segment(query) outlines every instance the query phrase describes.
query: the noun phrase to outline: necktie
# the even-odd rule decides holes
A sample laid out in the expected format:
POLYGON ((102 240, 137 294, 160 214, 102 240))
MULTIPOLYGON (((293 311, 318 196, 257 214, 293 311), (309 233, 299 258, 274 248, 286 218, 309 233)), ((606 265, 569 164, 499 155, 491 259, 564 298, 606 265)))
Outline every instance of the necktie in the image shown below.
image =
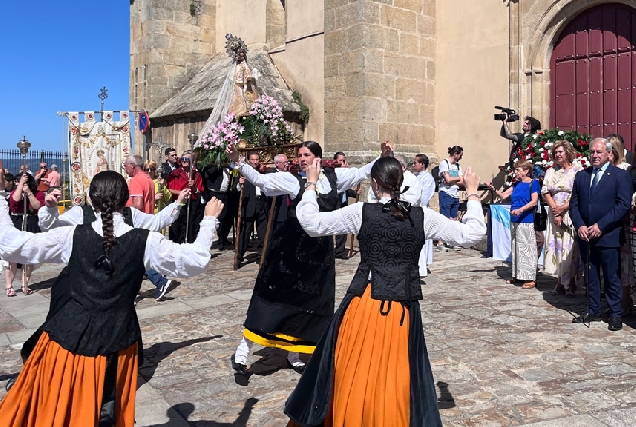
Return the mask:
POLYGON ((599 180, 601 174, 599 169, 595 169, 593 170, 592 183, 590 189, 590 194, 591 196, 594 192, 598 184, 599 180))

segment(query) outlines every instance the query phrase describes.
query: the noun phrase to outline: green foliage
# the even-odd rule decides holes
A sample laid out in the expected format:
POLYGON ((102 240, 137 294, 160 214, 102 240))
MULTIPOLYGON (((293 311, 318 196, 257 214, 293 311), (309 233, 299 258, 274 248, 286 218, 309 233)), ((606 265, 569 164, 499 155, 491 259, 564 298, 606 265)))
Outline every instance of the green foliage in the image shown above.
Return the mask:
POLYGON ((302 102, 302 98, 299 92, 295 91, 292 94, 293 101, 299 105, 300 109, 299 117, 302 121, 303 122, 303 126, 307 126, 306 125, 309 119, 310 113, 309 107, 305 104, 302 102))
POLYGON ((506 172, 506 185, 511 185, 514 180, 514 166, 517 161, 531 160, 535 169, 535 174, 540 173, 544 174, 546 170, 552 167, 554 162, 551 159, 550 154, 553 146, 556 141, 563 140, 570 142, 577 153, 574 162, 579 164, 585 168, 590 165, 589 156, 589 145, 591 140, 591 136, 586 134, 580 134, 575 130, 571 130, 563 131, 557 128, 537 132, 537 134, 529 135, 522 141, 516 151, 511 154, 512 159, 505 165, 499 167, 500 171, 506 172))

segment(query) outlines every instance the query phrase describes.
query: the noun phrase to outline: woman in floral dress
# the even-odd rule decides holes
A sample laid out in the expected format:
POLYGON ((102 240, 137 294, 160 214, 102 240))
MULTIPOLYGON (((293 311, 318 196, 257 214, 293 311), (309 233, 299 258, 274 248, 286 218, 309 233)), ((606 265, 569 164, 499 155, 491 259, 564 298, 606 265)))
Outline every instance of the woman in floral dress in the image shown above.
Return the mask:
POLYGON ((569 203, 576 173, 583 169, 581 165, 573 162, 576 156, 576 151, 568 141, 560 140, 555 142, 550 156, 555 163, 553 168, 547 170, 543 183, 542 194, 550 210, 549 220, 547 224, 544 263, 544 272, 557 277, 557 283, 552 295, 565 294, 569 296, 574 296, 576 289, 576 277, 581 265, 580 256, 575 239, 576 235, 569 214, 569 203))

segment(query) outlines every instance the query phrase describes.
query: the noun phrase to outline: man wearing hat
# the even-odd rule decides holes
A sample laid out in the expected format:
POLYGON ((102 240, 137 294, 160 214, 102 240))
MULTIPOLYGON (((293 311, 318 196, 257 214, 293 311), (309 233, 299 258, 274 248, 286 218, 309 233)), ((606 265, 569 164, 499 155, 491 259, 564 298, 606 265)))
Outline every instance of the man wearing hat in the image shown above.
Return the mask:
POLYGON ((58 167, 56 164, 52 164, 49 172, 47 178, 49 182, 49 186, 52 187, 59 187, 61 184, 61 179, 60 175, 58 171, 58 167))

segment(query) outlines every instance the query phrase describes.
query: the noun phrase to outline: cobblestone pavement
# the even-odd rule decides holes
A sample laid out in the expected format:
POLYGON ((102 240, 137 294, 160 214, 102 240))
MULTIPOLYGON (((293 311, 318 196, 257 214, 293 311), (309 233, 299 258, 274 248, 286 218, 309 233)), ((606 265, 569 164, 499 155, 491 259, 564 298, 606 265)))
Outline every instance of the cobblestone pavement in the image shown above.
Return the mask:
MULTIPOLYGON (((609 332, 605 323, 593 323, 590 328, 570 323, 573 315, 586 309, 582 290, 576 298, 550 295, 554 280, 540 275, 537 289, 523 290, 518 286, 504 284, 510 269, 498 261, 482 257, 476 250, 456 252, 436 254, 431 274, 426 281, 422 306, 425 333, 435 378, 441 395, 442 419, 446 426, 604 426, 633 425, 636 417, 636 359, 634 355, 636 318, 626 318, 623 331, 609 332)), ((284 426, 286 421, 282 412, 285 400, 298 380, 298 374, 285 367, 285 354, 277 350, 256 347, 250 359, 252 374, 247 385, 233 377, 228 361, 241 335, 243 322, 257 268, 253 261, 236 272, 231 271, 232 253, 214 251, 207 272, 199 277, 184 280, 159 303, 154 300, 155 290, 148 281, 144 281, 141 300, 137 307, 143 334, 145 356, 137 399, 137 426, 284 426)), ((0 398, 4 396, 4 380, 20 371, 19 350, 21 344, 44 319, 48 306, 51 282, 61 267, 48 265, 35 271, 32 288, 38 292, 30 296, 0 297, 0 398)), ((354 273, 360 256, 347 260, 337 260, 337 297, 341 298, 354 273)))

